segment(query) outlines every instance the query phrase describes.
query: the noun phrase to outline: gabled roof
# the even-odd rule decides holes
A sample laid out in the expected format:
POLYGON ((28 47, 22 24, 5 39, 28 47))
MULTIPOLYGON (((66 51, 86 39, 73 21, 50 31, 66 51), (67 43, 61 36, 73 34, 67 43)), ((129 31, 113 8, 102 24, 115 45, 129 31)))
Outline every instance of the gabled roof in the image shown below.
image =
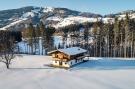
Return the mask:
POLYGON ((78 54, 87 52, 88 51, 79 47, 70 47, 72 48, 59 49, 52 51, 47 54, 49 54, 59 51, 68 55, 77 55, 78 54))

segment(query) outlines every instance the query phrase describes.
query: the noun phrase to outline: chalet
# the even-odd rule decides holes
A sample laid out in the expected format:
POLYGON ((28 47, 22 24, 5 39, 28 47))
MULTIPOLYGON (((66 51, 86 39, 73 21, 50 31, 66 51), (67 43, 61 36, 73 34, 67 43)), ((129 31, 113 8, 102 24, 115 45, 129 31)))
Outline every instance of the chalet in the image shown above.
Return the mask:
POLYGON ((52 64, 53 66, 62 67, 67 67, 68 68, 78 63, 80 63, 84 61, 85 55, 87 51, 87 50, 77 47, 70 47, 72 48, 59 49, 49 52, 48 54, 52 56, 53 57, 52 64))

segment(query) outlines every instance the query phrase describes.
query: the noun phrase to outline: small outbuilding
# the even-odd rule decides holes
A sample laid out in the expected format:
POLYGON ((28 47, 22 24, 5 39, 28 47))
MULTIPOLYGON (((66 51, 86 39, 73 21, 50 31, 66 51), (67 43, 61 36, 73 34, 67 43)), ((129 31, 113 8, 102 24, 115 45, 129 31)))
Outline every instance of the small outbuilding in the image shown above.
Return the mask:
POLYGON ((60 67, 64 67, 68 68, 76 64, 83 62, 86 54, 87 52, 88 51, 79 47, 69 47, 71 48, 59 49, 49 52, 47 53, 53 57, 52 64, 54 66, 60 67))

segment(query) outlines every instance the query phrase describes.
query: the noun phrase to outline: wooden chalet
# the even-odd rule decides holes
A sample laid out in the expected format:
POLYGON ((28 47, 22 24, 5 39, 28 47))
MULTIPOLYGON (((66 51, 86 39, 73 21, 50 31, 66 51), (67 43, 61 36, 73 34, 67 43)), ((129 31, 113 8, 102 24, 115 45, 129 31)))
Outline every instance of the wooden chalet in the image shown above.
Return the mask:
POLYGON ((78 63, 80 63, 84 61, 85 56, 87 52, 87 50, 77 47, 72 47, 70 48, 63 49, 59 49, 49 52, 48 54, 52 56, 53 57, 52 64, 53 66, 62 67, 68 67, 68 68, 78 63))

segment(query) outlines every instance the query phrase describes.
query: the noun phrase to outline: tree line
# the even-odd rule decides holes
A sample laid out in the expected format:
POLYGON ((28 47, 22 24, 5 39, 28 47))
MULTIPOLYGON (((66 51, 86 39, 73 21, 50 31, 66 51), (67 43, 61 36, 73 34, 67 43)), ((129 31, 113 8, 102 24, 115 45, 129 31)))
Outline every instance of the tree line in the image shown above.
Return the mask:
POLYGON ((90 49, 93 50, 90 54, 91 56, 104 57, 134 57, 135 55, 135 21, 134 19, 130 19, 130 18, 127 14, 125 19, 120 20, 117 18, 115 18, 115 23, 113 24, 107 24, 99 23, 95 23, 94 26, 93 32, 92 32, 95 38, 94 40, 94 44, 92 45, 90 49))
POLYGON ((28 28, 24 29, 22 33, 23 33, 22 35, 24 36, 22 37, 26 39, 24 40, 26 40, 28 44, 26 45, 27 47, 25 48, 28 48, 24 50, 27 51, 24 53, 33 54, 39 54, 43 55, 47 54, 47 52, 54 49, 54 44, 53 37, 52 37, 55 31, 55 28, 51 27, 47 27, 41 22, 35 26, 31 23, 29 24, 28 28))
POLYGON ((46 26, 41 22, 35 26, 31 22, 28 27, 22 31, 22 35, 25 39, 27 42, 25 53, 32 54, 39 54, 46 55, 48 51, 55 50, 55 49, 71 47, 76 46, 89 50, 88 51, 89 56, 94 57, 134 57, 135 55, 135 19, 130 19, 129 15, 127 14, 125 19, 123 19, 115 18, 115 22, 113 23, 103 23, 102 21, 98 21, 94 23, 88 22, 81 24, 72 24, 68 26, 56 29, 52 27, 48 27, 46 26), (62 37, 62 44, 59 44, 58 47, 55 46, 53 37, 54 33, 62 33, 60 34, 62 37), (69 40, 67 40, 70 36, 70 43, 69 45, 69 40))
POLYGON ((63 43, 65 44, 67 37, 68 34, 71 34, 71 38, 75 40, 72 40, 77 42, 71 42, 71 45, 70 45, 66 47, 75 46, 79 46, 88 50, 88 52, 89 56, 94 57, 130 57, 135 57, 135 19, 130 19, 129 15, 127 13, 125 19, 120 19, 116 17, 114 23, 103 23, 102 21, 98 21, 94 23, 90 23, 88 22, 83 24, 75 25, 71 25, 67 27, 59 29, 61 30, 59 31, 63 31, 63 43), (80 35, 80 28, 84 28, 83 35, 80 35), (93 41, 91 43, 90 41, 90 37, 93 41))

